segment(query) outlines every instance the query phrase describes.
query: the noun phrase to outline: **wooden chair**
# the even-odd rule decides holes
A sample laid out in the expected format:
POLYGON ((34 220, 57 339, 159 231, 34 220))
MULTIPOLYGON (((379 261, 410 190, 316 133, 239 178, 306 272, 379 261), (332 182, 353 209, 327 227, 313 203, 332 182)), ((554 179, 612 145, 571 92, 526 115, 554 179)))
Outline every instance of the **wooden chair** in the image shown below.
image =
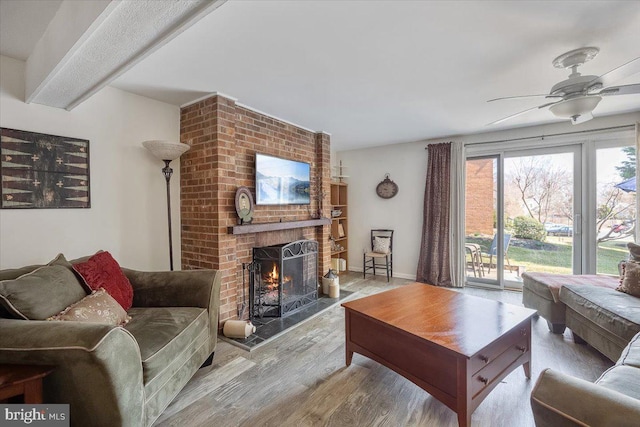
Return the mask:
POLYGON ((371 251, 363 253, 363 278, 366 277, 366 272, 369 270, 373 270, 373 274, 376 275, 376 267, 386 269, 387 280, 388 282, 393 275, 393 254, 392 250, 393 246, 393 230, 385 229, 371 229, 371 251), (376 262, 378 260, 383 260, 384 264, 376 262))

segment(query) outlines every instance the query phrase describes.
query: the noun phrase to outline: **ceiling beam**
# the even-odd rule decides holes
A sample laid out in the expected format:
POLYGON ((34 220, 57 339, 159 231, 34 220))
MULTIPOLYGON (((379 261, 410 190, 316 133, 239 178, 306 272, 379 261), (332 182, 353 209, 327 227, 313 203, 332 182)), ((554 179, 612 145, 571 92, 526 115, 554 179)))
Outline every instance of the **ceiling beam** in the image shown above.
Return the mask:
POLYGON ((26 71, 25 99, 27 103, 36 103, 71 110, 108 84, 134 65, 184 31, 203 17, 223 4, 227 0, 163 1, 146 0, 126 1, 103 0, 87 2, 65 0, 27 60, 26 71))

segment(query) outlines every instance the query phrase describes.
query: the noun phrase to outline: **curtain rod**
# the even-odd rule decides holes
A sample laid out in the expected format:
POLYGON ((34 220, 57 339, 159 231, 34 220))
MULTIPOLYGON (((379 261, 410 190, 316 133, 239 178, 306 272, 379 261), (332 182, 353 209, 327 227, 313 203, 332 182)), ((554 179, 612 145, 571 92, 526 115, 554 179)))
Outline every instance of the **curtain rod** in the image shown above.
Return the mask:
POLYGON ((500 140, 487 141, 466 143, 465 145, 470 145, 492 143, 509 142, 525 140, 536 139, 540 138, 544 140, 545 137, 550 137, 591 133, 613 130, 630 129, 634 129, 635 125, 623 125, 597 129, 577 131, 542 135, 527 137, 516 138, 500 140))
MULTIPOLYGON (((574 135, 588 133, 592 133, 606 131, 611 130, 630 129, 634 129, 635 125, 623 125, 597 129, 568 132, 551 134, 534 136, 517 138, 498 140, 487 141, 473 142, 466 143, 463 145, 471 145, 493 143, 510 142, 536 139, 540 138, 544 140, 545 137, 551 137, 569 135, 574 135)), ((425 149, 429 149, 426 146, 425 149)))

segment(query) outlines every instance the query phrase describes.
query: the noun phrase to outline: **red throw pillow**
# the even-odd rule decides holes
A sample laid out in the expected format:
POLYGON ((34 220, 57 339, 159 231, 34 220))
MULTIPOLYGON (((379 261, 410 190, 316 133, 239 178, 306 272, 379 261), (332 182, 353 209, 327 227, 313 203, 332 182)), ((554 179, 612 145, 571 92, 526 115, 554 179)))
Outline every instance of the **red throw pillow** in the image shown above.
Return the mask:
POLYGON ((133 289, 128 279, 124 274, 116 260, 112 257, 110 253, 105 251, 97 253, 91 257, 85 262, 73 265, 74 270, 80 274, 88 286, 93 290, 104 288, 108 293, 112 297, 126 310, 132 307, 133 293, 133 289))

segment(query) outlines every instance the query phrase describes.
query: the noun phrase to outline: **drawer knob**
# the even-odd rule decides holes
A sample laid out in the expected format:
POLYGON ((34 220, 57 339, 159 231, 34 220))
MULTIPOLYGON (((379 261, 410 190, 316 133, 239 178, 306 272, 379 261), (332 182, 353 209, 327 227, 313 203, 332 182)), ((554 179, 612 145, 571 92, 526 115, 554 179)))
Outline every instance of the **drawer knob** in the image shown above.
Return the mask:
POLYGON ((488 378, 481 376, 480 376, 476 379, 486 385, 488 382, 488 378))
POLYGON ((526 349, 524 346, 519 345, 515 347, 517 348, 516 349, 523 353, 527 350, 526 349))
POLYGON ((489 358, 487 356, 481 355, 480 354, 479 359, 482 361, 486 364, 487 362, 488 364, 489 358))

